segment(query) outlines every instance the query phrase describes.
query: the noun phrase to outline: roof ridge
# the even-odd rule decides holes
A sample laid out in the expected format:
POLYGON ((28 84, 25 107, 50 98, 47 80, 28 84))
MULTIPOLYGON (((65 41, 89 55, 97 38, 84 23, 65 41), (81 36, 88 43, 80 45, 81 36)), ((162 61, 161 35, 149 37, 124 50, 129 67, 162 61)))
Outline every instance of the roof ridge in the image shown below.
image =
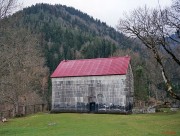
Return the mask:
POLYGON ((83 59, 69 60, 63 60, 63 62, 74 61, 82 61, 95 60, 99 60, 106 59, 110 59, 123 58, 130 58, 130 56, 126 56, 128 55, 124 56, 117 56, 105 58, 95 58, 87 59, 83 59))

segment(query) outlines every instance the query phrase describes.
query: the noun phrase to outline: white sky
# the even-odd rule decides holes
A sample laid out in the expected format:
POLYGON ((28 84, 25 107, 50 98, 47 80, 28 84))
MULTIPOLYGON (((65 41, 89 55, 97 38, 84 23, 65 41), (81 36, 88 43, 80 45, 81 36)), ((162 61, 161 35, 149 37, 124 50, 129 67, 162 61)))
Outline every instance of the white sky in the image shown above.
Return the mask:
POLYGON ((22 0, 18 0, 21 4, 22 2, 24 7, 34 5, 37 3, 41 3, 58 4, 66 5, 78 9, 83 12, 89 14, 87 15, 93 16, 96 20, 96 18, 102 20, 100 21, 106 22, 106 24, 111 26, 114 27, 116 26, 120 17, 123 17, 123 13, 126 12, 128 12, 140 6, 142 6, 146 5, 149 7, 158 7, 158 1, 162 7, 171 5, 171 0, 22 0))

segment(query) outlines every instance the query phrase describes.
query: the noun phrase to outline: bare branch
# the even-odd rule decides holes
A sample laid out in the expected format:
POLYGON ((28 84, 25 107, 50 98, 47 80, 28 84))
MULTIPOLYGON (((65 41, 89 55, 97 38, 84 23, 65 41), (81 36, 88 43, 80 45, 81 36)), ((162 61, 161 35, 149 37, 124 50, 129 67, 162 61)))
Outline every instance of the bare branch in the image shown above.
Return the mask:
POLYGON ((0 0, 0 19, 1 19, 11 14, 12 12, 13 14, 13 11, 17 8, 18 4, 17 6, 17 0, 0 0))
POLYGON ((125 19, 120 19, 118 27, 118 31, 119 30, 125 34, 138 37, 143 44, 149 49, 151 50, 154 56, 160 67, 162 74, 162 76, 166 85, 167 89, 166 91, 174 98, 180 100, 180 97, 176 94, 175 94, 170 81, 165 70, 165 66, 164 68, 163 63, 162 57, 159 55, 162 54, 162 47, 166 51, 169 56, 180 66, 180 62, 179 58, 175 54, 168 46, 170 47, 171 43, 168 39, 169 38, 170 39, 169 35, 172 35, 175 30, 174 28, 178 29, 179 24, 179 19, 175 19, 175 12, 167 12, 167 10, 148 9, 146 6, 143 8, 139 8, 133 11, 129 16, 127 15, 126 14, 125 19), (171 13, 170 15, 168 14, 171 13))

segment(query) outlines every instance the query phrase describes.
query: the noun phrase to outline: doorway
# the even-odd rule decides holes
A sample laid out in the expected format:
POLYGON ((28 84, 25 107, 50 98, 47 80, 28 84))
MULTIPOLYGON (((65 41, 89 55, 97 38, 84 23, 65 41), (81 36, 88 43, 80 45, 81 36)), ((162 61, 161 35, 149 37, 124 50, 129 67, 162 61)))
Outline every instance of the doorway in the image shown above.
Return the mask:
POLYGON ((95 102, 90 102, 90 112, 95 112, 95 102))

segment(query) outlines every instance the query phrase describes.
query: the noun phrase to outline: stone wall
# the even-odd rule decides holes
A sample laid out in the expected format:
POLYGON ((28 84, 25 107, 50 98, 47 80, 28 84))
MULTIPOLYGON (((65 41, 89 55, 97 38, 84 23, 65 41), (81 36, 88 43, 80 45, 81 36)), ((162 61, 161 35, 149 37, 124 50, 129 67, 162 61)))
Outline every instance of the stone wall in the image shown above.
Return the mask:
POLYGON ((132 100, 133 88, 132 86, 133 84, 132 76, 127 77, 126 75, 112 75, 110 76, 98 76, 78 77, 74 77, 56 78, 52 78, 52 111, 67 112, 120 112, 124 112, 131 111, 132 107, 133 99, 132 100))

